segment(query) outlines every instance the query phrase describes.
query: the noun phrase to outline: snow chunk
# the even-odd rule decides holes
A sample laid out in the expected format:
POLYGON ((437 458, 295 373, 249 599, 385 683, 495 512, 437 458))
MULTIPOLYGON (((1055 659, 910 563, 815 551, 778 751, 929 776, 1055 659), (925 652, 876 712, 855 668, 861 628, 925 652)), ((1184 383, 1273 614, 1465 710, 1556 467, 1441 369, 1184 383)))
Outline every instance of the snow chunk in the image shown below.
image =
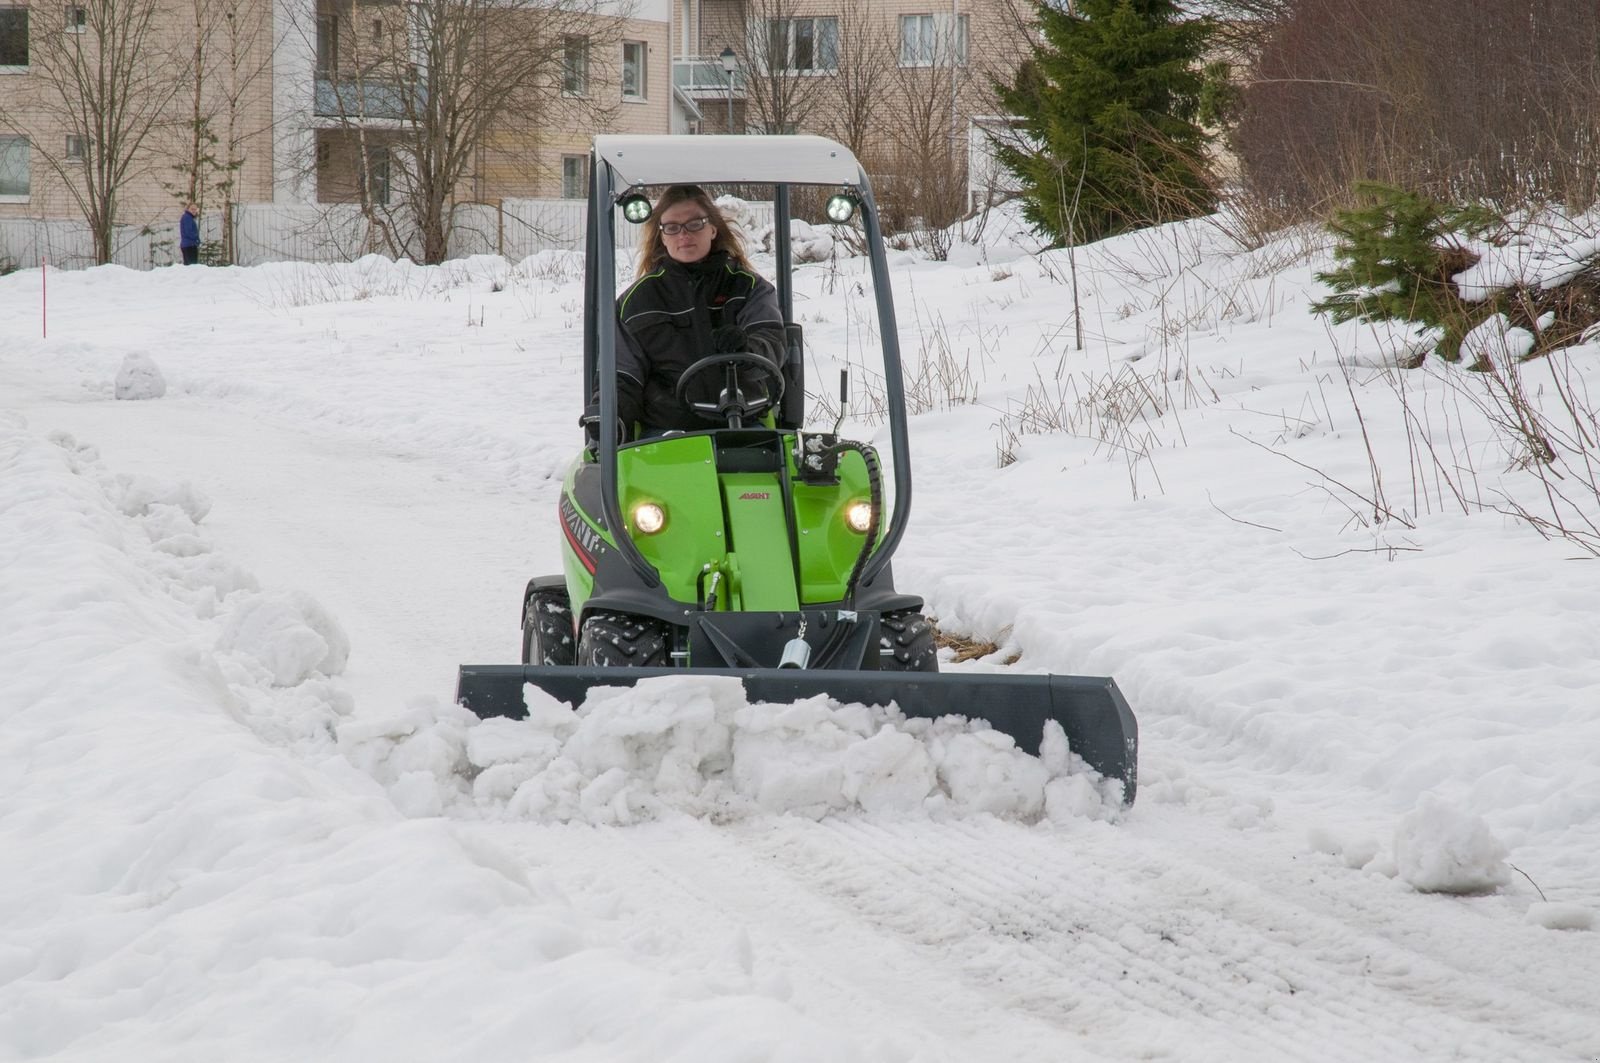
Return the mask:
POLYGON ((933 745, 940 776, 955 801, 992 814, 1032 817, 1043 811, 1045 786, 1050 776, 1041 761, 1021 753, 1008 735, 991 730, 951 734, 933 745))
POLYGON ((344 670, 350 650, 348 638, 336 620, 311 597, 301 592, 253 595, 236 606, 228 615, 218 642, 218 650, 248 655, 266 669, 274 686, 287 687, 301 682, 313 674, 336 675, 344 670))
POLYGON ((1593 928, 1594 919, 1593 912, 1588 909, 1576 904, 1554 902, 1543 902, 1530 905, 1526 917, 1527 923, 1555 930, 1572 930, 1587 931, 1593 928))
POLYGON ((1394 855, 1398 876, 1418 891, 1463 894, 1490 892, 1508 883, 1510 875, 1505 859, 1507 851, 1481 818, 1449 805, 1433 794, 1424 794, 1415 810, 1401 820, 1394 839, 1394 855))
POLYGON ((1328 828, 1317 826, 1308 831, 1308 844, 1312 850, 1338 858, 1350 869, 1363 869, 1373 865, 1383 848, 1378 840, 1367 836, 1344 836, 1328 828))
POLYGON ((164 482, 145 475, 131 476, 121 475, 116 478, 121 492, 114 498, 118 507, 127 516, 144 516, 152 514, 156 506, 161 505, 178 507, 193 522, 198 524, 208 515, 212 504, 208 496, 187 482, 164 482))
POLYGON ((842 795, 869 812, 888 811, 909 811, 919 806, 933 787, 937 775, 927 749, 912 736, 897 730, 886 723, 874 736, 848 747, 843 758, 842 795))
POLYGON ((1528 330, 1512 325, 1505 314, 1495 314, 1470 331, 1461 343, 1462 367, 1486 364, 1493 365, 1504 377, 1513 374, 1518 364, 1532 352, 1536 345, 1536 338, 1528 330))
POLYGON ((167 391, 164 377, 156 364, 148 355, 141 352, 127 354, 115 379, 114 396, 120 400, 142 400, 163 397, 167 391))

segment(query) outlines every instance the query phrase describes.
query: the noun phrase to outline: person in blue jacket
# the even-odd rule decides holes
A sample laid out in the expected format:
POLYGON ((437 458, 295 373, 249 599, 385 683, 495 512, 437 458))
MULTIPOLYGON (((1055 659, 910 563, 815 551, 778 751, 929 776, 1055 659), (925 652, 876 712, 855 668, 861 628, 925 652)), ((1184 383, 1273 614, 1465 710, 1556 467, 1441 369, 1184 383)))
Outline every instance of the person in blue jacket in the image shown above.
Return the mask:
POLYGON ((193 265, 198 263, 199 250, 198 209, 197 204, 189 203, 180 219, 180 236, 179 243, 183 265, 193 265))

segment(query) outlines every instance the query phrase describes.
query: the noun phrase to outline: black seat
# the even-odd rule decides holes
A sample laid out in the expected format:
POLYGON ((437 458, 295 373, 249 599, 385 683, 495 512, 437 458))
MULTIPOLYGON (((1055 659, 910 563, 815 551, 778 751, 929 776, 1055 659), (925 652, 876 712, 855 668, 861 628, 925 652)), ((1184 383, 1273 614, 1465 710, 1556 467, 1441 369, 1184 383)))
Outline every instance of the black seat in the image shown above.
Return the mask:
POLYGON ((805 415, 804 354, 802 325, 791 323, 785 326, 787 356, 783 369, 785 380, 785 389, 778 414, 778 424, 779 428, 794 429, 803 427, 805 415))

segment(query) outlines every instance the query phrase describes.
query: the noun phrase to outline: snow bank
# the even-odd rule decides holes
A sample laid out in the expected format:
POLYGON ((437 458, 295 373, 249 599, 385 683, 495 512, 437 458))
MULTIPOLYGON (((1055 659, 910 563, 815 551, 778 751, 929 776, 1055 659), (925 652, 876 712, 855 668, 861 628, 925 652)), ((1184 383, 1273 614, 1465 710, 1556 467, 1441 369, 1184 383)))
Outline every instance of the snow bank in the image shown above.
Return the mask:
POLYGON ((1569 281, 1591 265, 1600 252, 1600 218, 1593 214, 1568 217, 1557 211, 1549 211, 1536 218, 1515 220, 1520 230, 1498 245, 1474 240, 1470 249, 1480 257, 1474 265, 1453 278, 1464 299, 1481 302, 1500 291, 1519 286, 1540 289, 1555 288, 1569 281))
POLYGON ((1008 736, 958 718, 908 719, 895 711, 816 698, 785 705, 750 703, 737 677, 648 678, 633 687, 597 688, 577 710, 526 686, 527 720, 478 719, 460 708, 421 700, 399 717, 344 721, 338 730, 345 755, 389 787, 399 803, 417 815, 455 810, 488 817, 624 825, 674 812, 725 820, 764 814, 793 814, 816 818, 842 812, 932 817, 987 814, 1025 821, 1112 817, 1120 806, 1120 783, 1099 778, 1069 751, 1059 727, 1047 736, 1043 759, 1023 754, 1008 736))

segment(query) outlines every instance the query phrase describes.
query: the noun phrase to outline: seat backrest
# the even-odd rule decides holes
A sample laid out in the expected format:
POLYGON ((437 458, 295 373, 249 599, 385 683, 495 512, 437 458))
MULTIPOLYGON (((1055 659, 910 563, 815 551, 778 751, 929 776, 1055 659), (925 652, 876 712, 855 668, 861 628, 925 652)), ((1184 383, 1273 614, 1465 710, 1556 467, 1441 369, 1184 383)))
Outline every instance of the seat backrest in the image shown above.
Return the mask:
POLYGON ((791 323, 785 326, 787 356, 784 367, 785 390, 779 415, 779 428, 800 428, 804 425, 806 396, 805 392, 804 351, 802 325, 791 323))

